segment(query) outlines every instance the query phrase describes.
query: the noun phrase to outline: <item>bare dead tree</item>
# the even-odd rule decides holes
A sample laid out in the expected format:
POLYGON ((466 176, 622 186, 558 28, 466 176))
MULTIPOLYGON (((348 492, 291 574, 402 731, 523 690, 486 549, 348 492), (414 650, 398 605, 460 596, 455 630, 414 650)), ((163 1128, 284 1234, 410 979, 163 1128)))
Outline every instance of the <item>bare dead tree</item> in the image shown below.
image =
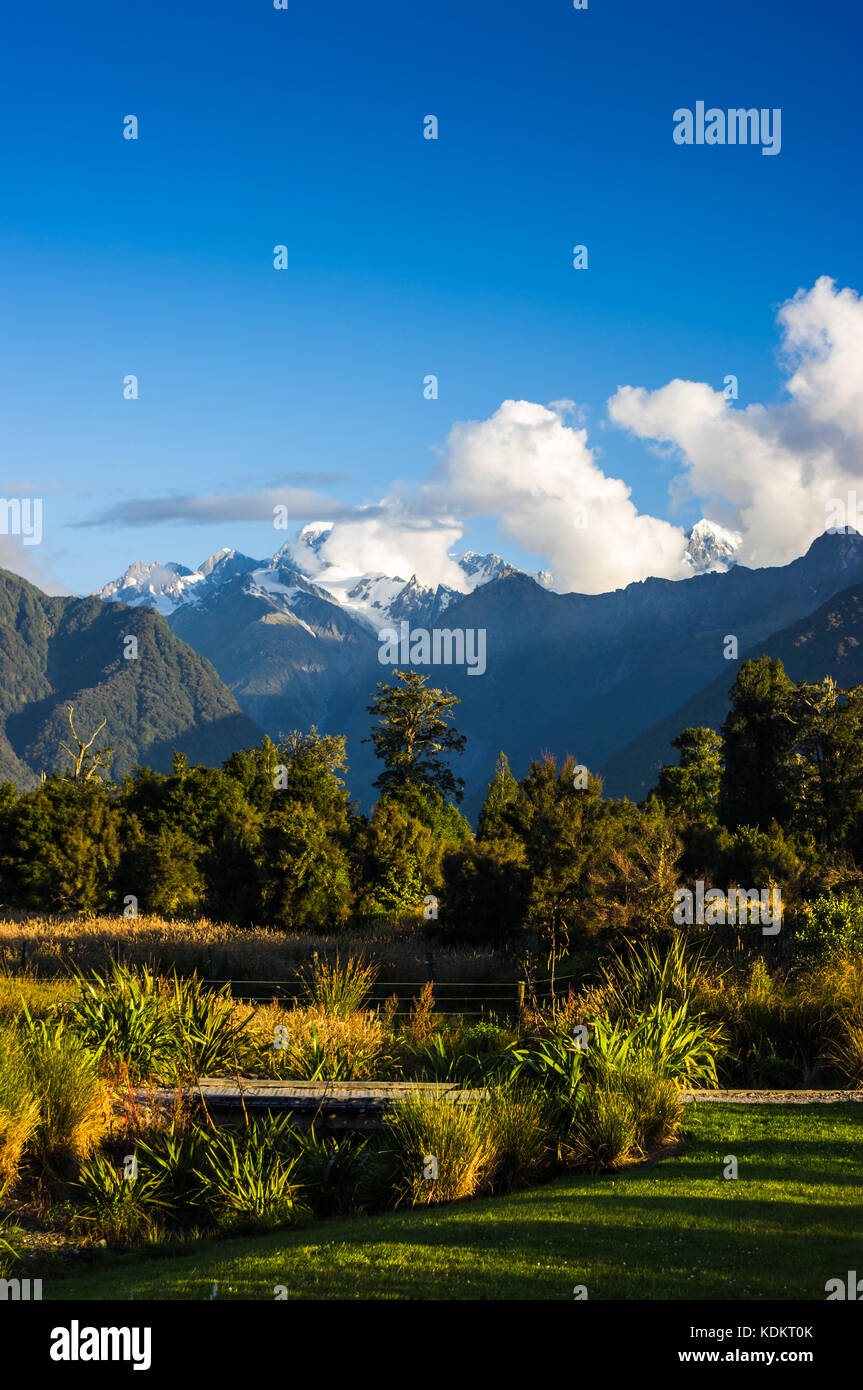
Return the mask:
POLYGON ((95 740, 107 724, 107 718, 103 721, 89 739, 85 741, 79 735, 75 727, 73 717, 74 707, 70 704, 67 708, 69 724, 73 741, 77 746, 77 751, 64 743, 60 745, 70 756, 72 760, 70 774, 73 780, 83 782, 94 780, 101 780, 103 772, 107 772, 113 752, 111 748, 90 752, 95 740))

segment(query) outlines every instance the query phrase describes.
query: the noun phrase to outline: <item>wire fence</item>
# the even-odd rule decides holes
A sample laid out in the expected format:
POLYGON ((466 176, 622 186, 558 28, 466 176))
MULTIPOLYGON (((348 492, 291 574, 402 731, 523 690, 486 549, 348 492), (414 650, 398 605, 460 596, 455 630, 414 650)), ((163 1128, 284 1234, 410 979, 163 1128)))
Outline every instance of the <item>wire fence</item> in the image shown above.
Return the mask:
MULTIPOLYGON (((379 982, 366 996, 367 1007, 381 1007, 390 1005, 396 1014, 406 1014, 429 986, 437 1013, 480 1018, 495 1015, 518 1015, 528 1002, 543 1005, 564 992, 571 982, 582 977, 572 974, 534 980, 531 985, 526 980, 495 982, 441 981, 430 977, 425 980, 379 982), (450 991, 467 991, 460 994, 450 991)), ((307 997, 307 983, 300 979, 250 979, 207 977, 202 982, 214 988, 229 986, 233 995, 249 1002, 300 1002, 307 997)))

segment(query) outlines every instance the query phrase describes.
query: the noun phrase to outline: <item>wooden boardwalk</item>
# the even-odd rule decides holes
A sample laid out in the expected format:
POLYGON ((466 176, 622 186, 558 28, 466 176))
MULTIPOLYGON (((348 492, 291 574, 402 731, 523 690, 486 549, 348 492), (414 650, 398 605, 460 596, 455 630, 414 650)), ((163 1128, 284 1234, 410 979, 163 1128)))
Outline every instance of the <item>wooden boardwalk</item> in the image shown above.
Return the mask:
MULTIPOLYGON (((465 1089, 450 1083, 410 1081, 315 1081, 268 1079, 202 1078, 198 1086, 184 1088, 183 1095, 192 1105, 203 1103, 209 1112, 219 1115, 238 1114, 291 1113, 301 1123, 316 1122, 329 1129, 377 1127, 387 1113, 401 1100, 417 1095, 442 1096, 453 1104, 473 1105, 487 1093, 481 1089, 465 1089)), ((832 1104, 852 1102, 863 1103, 863 1091, 808 1090, 739 1090, 686 1090, 681 1093, 684 1103, 755 1104, 832 1104)), ((141 1102, 169 1109, 174 1103, 177 1092, 163 1088, 140 1088, 135 1092, 141 1102)))
MULTIPOLYGON (((258 1113, 291 1113, 303 1124, 316 1120, 325 1128, 365 1128, 378 1126, 395 1104, 411 1096, 441 1096, 451 1103, 463 1105, 473 1104, 487 1093, 482 1090, 467 1090, 449 1083, 405 1081, 314 1081, 267 1079, 202 1078, 197 1086, 184 1088, 183 1095, 192 1105, 203 1102, 209 1112, 217 1114, 258 1113)), ((135 1093, 142 1102, 164 1107, 173 1106, 177 1091, 160 1088, 139 1088, 135 1093)))

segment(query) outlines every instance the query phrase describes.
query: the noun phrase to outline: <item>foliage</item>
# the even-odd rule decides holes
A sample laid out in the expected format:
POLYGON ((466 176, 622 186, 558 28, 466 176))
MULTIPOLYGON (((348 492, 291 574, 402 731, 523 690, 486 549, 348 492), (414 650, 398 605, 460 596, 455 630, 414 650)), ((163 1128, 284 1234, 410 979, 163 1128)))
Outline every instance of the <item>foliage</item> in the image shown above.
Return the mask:
POLYGON ((349 957, 343 964, 337 952, 334 962, 315 956, 313 964, 301 972, 308 1002, 319 1007, 331 1017, 345 1019, 364 1006, 374 986, 377 976, 377 970, 375 966, 359 958, 349 957))
POLYGON ((822 895, 804 909, 796 929, 793 942, 795 959, 798 964, 810 965, 837 958, 845 954, 863 954, 863 892, 855 887, 846 892, 835 895, 822 895))
POLYGON ((435 1205, 474 1196, 489 1175, 494 1165, 494 1144, 481 1120, 469 1107, 447 1100, 444 1095, 423 1094, 399 1102, 384 1127, 384 1148, 389 1164, 389 1184, 394 1205, 435 1205), (427 1162, 435 1159, 435 1169, 427 1162))
POLYGON ((64 1173, 69 1167, 90 1155, 106 1131, 108 1122, 108 1095, 96 1069, 96 1059, 75 1034, 66 1028, 61 1020, 28 1021, 22 1039, 33 1092, 39 1104, 39 1118, 28 1145, 44 1169, 55 1175, 64 1173))
POLYGON ((707 728, 686 728, 670 743, 679 753, 679 766, 668 765, 662 768, 657 786, 657 795, 669 809, 685 820, 709 823, 716 823, 723 767, 723 741, 714 730, 707 728))
POLYGON ((33 1090, 32 1077, 23 1041, 18 1030, 5 1025, 0 1032, 0 1188, 14 1183, 25 1148, 34 1134, 40 1118, 39 1101, 33 1090))
POLYGON ((394 684, 377 683, 378 694, 367 709, 377 720, 370 739, 376 755, 384 764, 384 770, 373 784, 384 794, 395 793, 408 788, 416 788, 453 796, 460 803, 465 783, 454 776, 447 763, 447 755, 463 753, 466 741, 451 725, 453 707, 461 701, 447 692, 427 686, 428 675, 414 670, 405 671, 393 670, 394 684))
POLYGON ((265 1126, 253 1124, 240 1136, 225 1130, 217 1131, 203 1155, 200 1166, 195 1171, 208 1207, 222 1225, 231 1226, 251 1222, 271 1226, 293 1223, 307 1216, 307 1209, 298 1198, 299 1188, 293 1174, 299 1162, 299 1155, 288 1159, 273 1142, 265 1126))
POLYGON ((142 1240, 156 1241, 160 1236, 169 1205, 162 1195, 158 1177, 140 1175, 134 1179, 129 1178, 106 1155, 99 1153, 83 1165, 71 1189, 76 1205, 75 1224, 95 1238, 120 1243, 142 1240))
POLYGON ((505 1192, 535 1184, 552 1165, 556 1116, 555 1108, 541 1088, 504 1082, 490 1087, 478 1113, 477 1123, 485 1128, 493 1153, 492 1165, 488 1181, 496 1192, 505 1192))

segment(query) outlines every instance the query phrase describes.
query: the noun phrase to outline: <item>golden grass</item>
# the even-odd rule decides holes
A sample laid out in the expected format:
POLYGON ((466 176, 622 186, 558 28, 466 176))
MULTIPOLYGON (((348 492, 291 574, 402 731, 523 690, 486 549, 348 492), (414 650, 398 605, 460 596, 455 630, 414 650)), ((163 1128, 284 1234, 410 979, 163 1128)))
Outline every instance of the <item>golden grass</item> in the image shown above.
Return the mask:
MULTIPOLYGON (((358 930, 334 936, 282 932, 258 927, 243 928, 206 919, 171 921, 151 914, 129 919, 119 916, 76 918, 33 916, 8 912, 0 922, 0 972, 8 974, 28 969, 42 977, 78 971, 105 970, 111 958, 118 956, 131 966, 148 965, 162 972, 198 973, 209 979, 258 982, 292 981, 317 952, 321 958, 363 956, 378 967, 380 982, 421 982, 426 976, 427 945, 422 936, 422 918, 371 919, 358 930)), ((491 948, 446 948, 434 947, 440 978, 477 984, 501 978, 501 956, 491 948)))
POLYGON ((29 970, 20 975, 0 974, 0 1021, 13 1019, 27 1009, 33 1019, 47 1017, 54 1007, 70 1001, 76 996, 76 987, 73 979, 61 976, 41 978, 29 970))
POLYGON ((356 1010, 344 1017, 333 1017, 322 1005, 313 1004, 285 1009, 276 1002, 255 1009, 249 1028, 250 1035, 260 1047, 269 1076, 306 1080, 319 1066, 321 1079, 373 1079, 379 1069, 386 1039, 384 1024, 375 1011, 356 1010), (285 1045, 275 1049, 276 1028, 281 1030, 278 1040, 285 1045))

